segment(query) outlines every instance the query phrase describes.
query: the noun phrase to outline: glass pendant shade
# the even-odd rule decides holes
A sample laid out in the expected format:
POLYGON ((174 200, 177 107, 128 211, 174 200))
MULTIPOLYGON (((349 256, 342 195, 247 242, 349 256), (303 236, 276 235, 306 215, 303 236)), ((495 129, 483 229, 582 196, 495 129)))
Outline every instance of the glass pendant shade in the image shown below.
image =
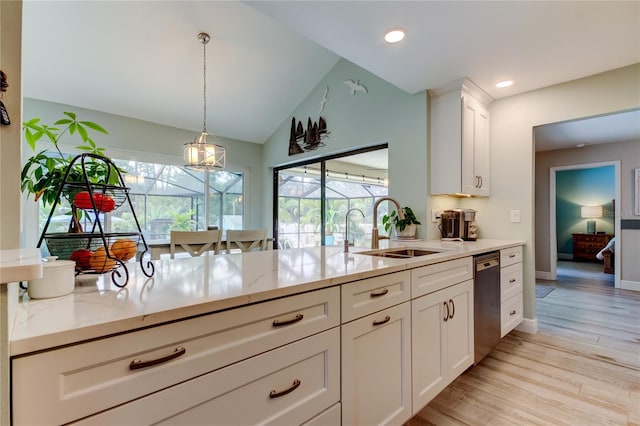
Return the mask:
POLYGON ((215 144, 207 143, 207 136, 213 136, 203 131, 195 141, 184 144, 184 159, 186 163, 185 167, 196 170, 224 169, 226 165, 225 147, 215 144))

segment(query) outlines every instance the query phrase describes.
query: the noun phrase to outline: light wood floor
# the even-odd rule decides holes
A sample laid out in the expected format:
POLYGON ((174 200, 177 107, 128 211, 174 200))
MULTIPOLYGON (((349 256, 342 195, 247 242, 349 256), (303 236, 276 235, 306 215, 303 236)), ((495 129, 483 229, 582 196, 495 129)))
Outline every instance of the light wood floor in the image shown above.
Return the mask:
POLYGON ((555 288, 545 297, 537 300, 538 333, 533 335, 515 331, 506 336, 494 351, 452 383, 415 417, 408 422, 408 426, 439 425, 640 425, 640 292, 614 289, 612 275, 602 274, 602 265, 576 264, 572 262, 558 262, 558 281, 538 280, 539 284, 550 285, 555 288))

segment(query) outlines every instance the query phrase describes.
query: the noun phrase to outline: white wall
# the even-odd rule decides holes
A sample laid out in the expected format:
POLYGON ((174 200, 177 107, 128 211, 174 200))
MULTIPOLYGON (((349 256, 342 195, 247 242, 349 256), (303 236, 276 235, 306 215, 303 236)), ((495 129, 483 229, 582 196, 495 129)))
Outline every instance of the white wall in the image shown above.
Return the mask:
MULTIPOLYGON (((427 183, 426 92, 410 95, 346 60, 341 59, 267 141, 264 148, 264 194, 265 226, 272 227, 273 167, 372 145, 389 142, 389 194, 403 204, 412 207, 418 219, 424 223, 426 219, 428 181, 427 183), (319 117, 320 101, 327 86, 329 86, 329 99, 322 114, 331 133, 325 141, 326 145, 314 151, 288 156, 289 135, 292 116, 306 124, 308 116, 315 122, 319 117), (358 81, 369 89, 367 94, 358 92, 353 96, 343 81, 349 79, 358 81)), ((424 230, 418 229, 418 235, 424 235, 424 230)))
POLYGON ((481 213, 477 218, 484 235, 496 238, 518 238, 526 241, 524 271, 524 316, 529 319, 535 319, 534 206, 534 160, 533 127, 540 125, 626 110, 640 107, 640 63, 581 79, 494 101, 491 107, 491 174, 492 190, 491 197, 474 203, 481 213), (509 220, 509 209, 521 209, 521 224, 512 224, 509 220))

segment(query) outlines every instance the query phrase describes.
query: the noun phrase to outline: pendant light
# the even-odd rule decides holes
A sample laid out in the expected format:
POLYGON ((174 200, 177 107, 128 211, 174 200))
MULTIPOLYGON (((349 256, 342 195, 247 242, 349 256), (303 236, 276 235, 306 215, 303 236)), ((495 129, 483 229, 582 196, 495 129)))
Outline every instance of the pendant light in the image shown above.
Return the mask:
POLYGON ((224 169, 226 161, 225 148, 219 145, 207 142, 207 137, 212 135, 207 132, 206 123, 206 45, 210 40, 210 36, 206 33, 199 33, 197 37, 203 46, 203 132, 192 142, 184 144, 184 159, 186 163, 185 167, 195 170, 202 171, 217 169, 224 169))

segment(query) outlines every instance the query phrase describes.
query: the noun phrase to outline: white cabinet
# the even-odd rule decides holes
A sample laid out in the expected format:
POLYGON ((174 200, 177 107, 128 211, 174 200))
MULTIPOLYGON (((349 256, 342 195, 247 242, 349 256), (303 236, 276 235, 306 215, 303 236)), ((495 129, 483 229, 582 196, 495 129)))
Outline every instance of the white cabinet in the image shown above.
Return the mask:
POLYGON ((340 369, 339 328, 327 331, 218 370, 88 418, 81 420, 76 424, 97 425, 129 425, 151 424, 194 425, 217 424, 223 425, 284 424, 301 424, 339 401, 340 395, 340 369))
POLYGON ((521 323, 523 319, 523 265, 522 261, 523 255, 521 246, 501 250, 501 271, 500 276, 501 298, 501 337, 503 337, 521 323))
POLYGON ((490 115, 488 109, 491 98, 470 80, 465 79, 440 90, 430 90, 430 149, 431 195, 439 195, 466 194, 476 196, 490 196, 490 115))
POLYGON ((468 280, 412 300, 411 304, 412 344, 413 414, 417 413, 432 399, 467 368, 472 365, 474 356, 473 297, 473 280, 468 280))
POLYGON ((384 424, 401 425, 412 416, 411 401, 411 314, 410 302, 406 302, 342 325, 342 425, 380 425, 384 424))
MULTIPOLYGON (((34 424, 67 423, 122 404, 122 412, 135 413, 140 424, 150 422, 149 418, 189 409, 200 396, 196 397, 198 386, 211 387, 206 404, 215 408, 220 400, 215 392, 230 392, 242 384, 240 377, 254 380, 271 375, 271 356, 265 358, 270 362, 252 361, 234 374, 224 373, 230 365, 331 328, 337 330, 340 323, 340 288, 333 287, 154 327, 12 359, 13 377, 20 378, 12 382, 14 424, 34 424), (167 410, 140 408, 148 407, 145 396, 173 386, 178 382, 185 393, 174 394, 170 389, 161 394, 177 395, 169 405, 159 396, 151 399, 167 410), (38 401, 38 410, 33 409, 33 400, 38 401), (133 405, 125 404, 133 400, 142 401, 133 405), (213 381, 198 377, 216 377, 213 381)), ((281 365, 282 370, 294 365, 305 365, 305 374, 315 375, 311 380, 322 380, 322 386, 331 386, 335 395, 339 395, 339 379, 329 374, 339 374, 339 332, 330 346, 322 341, 306 359, 292 359, 290 364, 281 365)), ((297 394, 329 391, 305 380, 297 394)), ((340 399, 332 397, 314 413, 303 412, 305 421, 340 399)), ((104 422, 121 425, 119 411, 112 411, 104 422)), ((287 377, 273 383, 275 389, 287 388, 287 377)), ((290 352, 313 345, 309 343, 291 347, 290 352)), ((276 360, 290 359, 282 353, 276 360)), ((236 409, 238 416, 247 414, 236 409)))

